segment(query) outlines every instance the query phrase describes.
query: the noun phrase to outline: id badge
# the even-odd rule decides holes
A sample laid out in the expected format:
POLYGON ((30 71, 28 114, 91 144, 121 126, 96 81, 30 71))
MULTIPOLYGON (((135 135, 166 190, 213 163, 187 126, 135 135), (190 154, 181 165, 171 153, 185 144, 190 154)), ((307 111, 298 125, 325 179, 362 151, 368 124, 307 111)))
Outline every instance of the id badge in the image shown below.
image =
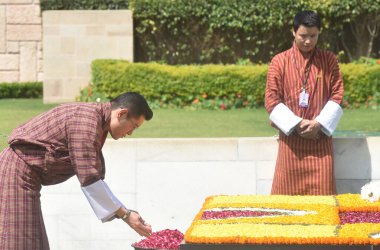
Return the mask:
POLYGON ((304 90, 300 93, 299 100, 299 106, 303 108, 307 108, 308 106, 309 94, 304 90))

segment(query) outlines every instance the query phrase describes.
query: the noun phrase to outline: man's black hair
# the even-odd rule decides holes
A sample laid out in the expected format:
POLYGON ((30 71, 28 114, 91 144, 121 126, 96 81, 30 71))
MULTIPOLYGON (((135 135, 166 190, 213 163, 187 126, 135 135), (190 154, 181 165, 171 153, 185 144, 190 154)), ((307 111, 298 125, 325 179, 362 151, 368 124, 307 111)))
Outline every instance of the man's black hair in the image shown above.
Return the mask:
POLYGON ((133 117, 139 117, 142 115, 144 116, 145 120, 149 121, 153 116, 153 113, 146 100, 141 94, 134 92, 127 92, 123 94, 122 94, 111 100, 111 109, 113 110, 119 108, 127 108, 129 112, 130 113, 127 113, 133 117))
POLYGON ((321 25, 321 20, 317 13, 312 11, 302 11, 300 12, 299 12, 295 15, 293 23, 293 28, 294 32, 297 32, 298 28, 302 25, 306 26, 307 27, 317 27, 320 31, 321 25))

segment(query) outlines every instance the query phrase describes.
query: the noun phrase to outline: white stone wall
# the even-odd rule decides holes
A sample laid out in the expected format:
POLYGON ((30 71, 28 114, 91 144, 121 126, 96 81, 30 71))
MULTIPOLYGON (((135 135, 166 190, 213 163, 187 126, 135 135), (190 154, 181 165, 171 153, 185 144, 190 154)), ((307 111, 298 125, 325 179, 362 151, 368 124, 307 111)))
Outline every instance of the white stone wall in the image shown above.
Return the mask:
POLYGON ((42 37, 41 14, 39 0, 0 0, 0 82, 14 82, 37 81, 42 81, 42 37))
POLYGON ((91 70, 90 65, 93 60, 105 58, 110 59, 123 59, 133 62, 133 25, 132 12, 128 10, 82 11, 43 11, 43 32, 44 84, 44 94, 43 99, 45 103, 52 103, 59 102, 74 101, 79 95, 81 87, 85 87, 90 82, 91 76, 91 70))
POLYGON ((90 64, 92 60, 101 58, 124 59, 133 62, 133 27, 132 12, 128 10, 96 11, 44 11, 41 18, 40 0, 0 0, 0 82, 44 81, 44 103, 51 103, 73 101, 79 96, 80 88, 86 86, 90 81, 91 75, 90 64))
MULTIPOLYGON (((170 228, 185 232, 207 196, 221 194, 269 194, 273 176, 278 144, 276 138, 212 138, 210 139, 141 139, 107 140, 103 150, 107 168, 106 181, 114 192, 127 207, 137 210, 153 227, 154 231, 170 228)), ((140 239, 126 224, 118 220, 102 224, 97 219, 81 191, 76 177, 62 184, 42 188, 42 203, 45 222, 52 250, 71 249, 85 250, 106 249, 110 250, 133 249, 130 245, 140 239)), ((367 138, 334 138, 336 173, 338 193, 359 193, 362 185, 370 180, 380 180, 380 137, 371 137, 367 138)))

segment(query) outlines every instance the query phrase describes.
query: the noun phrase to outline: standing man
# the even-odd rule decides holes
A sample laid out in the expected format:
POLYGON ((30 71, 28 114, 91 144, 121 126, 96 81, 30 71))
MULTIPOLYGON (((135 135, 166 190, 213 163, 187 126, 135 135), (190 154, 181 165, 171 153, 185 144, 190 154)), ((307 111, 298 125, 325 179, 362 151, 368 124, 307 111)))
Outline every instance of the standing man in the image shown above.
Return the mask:
POLYGON ((120 218, 139 234, 143 236, 151 235, 151 226, 145 222, 137 212, 126 208, 113 194, 105 182, 105 164, 101 150, 108 133, 116 140, 131 134, 147 120, 151 119, 153 114, 144 97, 134 92, 127 92, 106 103, 75 103, 59 105, 51 110, 36 117, 15 129, 9 139, 9 145, 0 155, 0 250, 45 250, 50 248, 43 221, 40 200, 40 190, 42 185, 54 185, 65 181, 76 174, 83 191, 98 218, 103 222, 109 221, 115 218, 120 218))
POLYGON ((270 115, 271 124, 279 130, 279 144, 277 160, 271 193, 287 195, 330 195, 336 193, 333 160, 332 135, 341 117, 343 112, 340 106, 343 96, 343 82, 337 59, 333 53, 316 48, 321 26, 321 20, 315 12, 309 11, 301 11, 294 17, 293 30, 294 39, 293 46, 288 50, 278 54, 272 60, 268 71, 265 96, 265 106, 270 115))

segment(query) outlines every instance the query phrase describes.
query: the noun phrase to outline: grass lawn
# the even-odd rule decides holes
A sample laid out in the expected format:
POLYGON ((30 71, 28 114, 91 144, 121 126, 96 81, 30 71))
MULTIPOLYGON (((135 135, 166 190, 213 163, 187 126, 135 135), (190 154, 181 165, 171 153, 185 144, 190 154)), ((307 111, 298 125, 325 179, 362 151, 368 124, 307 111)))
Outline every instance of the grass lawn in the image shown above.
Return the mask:
MULTIPOLYGON (((204 137, 242 137, 273 136, 277 135, 277 131, 269 126, 268 121, 268 115, 264 108, 250 110, 230 110, 226 111, 220 110, 199 110, 169 109, 160 109, 154 110, 154 116, 152 120, 147 122, 132 135, 133 138, 143 138, 204 137)), ((0 149, 5 146, 7 137, 14 127, 28 120, 34 116, 55 106, 54 104, 43 104, 41 99, 0 99, 0 114, 2 118, 0 121, 0 149)), ((380 135, 380 110, 368 110, 359 109, 355 110, 345 110, 337 130, 338 135, 344 131, 361 131, 367 134, 380 135)))

